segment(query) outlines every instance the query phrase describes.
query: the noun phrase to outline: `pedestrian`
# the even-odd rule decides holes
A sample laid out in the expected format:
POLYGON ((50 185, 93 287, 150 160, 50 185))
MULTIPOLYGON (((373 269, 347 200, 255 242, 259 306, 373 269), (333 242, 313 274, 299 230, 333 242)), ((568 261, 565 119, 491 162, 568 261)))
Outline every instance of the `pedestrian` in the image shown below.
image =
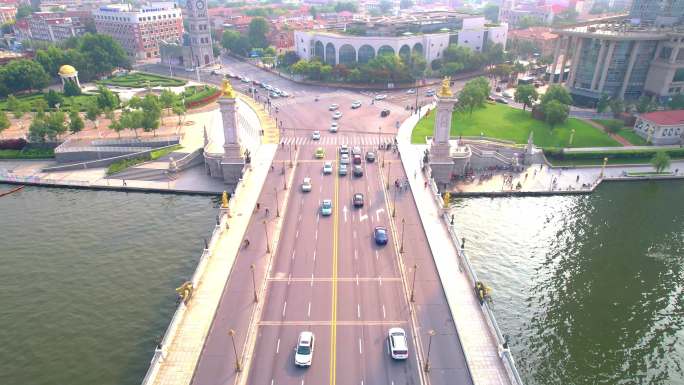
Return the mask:
POLYGON ((418 178, 417 177, 417 170, 414 170, 414 179, 418 178))
POLYGON ((525 174, 525 179, 529 178, 528 177, 528 173, 525 174))
POLYGON ((258 212, 260 208, 260 204, 258 201, 256 204, 256 209, 258 212))
POLYGON ((124 187, 127 186, 125 179, 122 179, 123 185, 124 187))
POLYGON ((428 184, 427 179, 424 183, 424 187, 427 188, 428 184))
POLYGON ((580 177, 579 173, 576 178, 576 182, 578 182, 580 178, 580 177))
POLYGON ((270 208, 265 208, 265 216, 266 216, 268 217, 270 212, 269 209, 270 208))
POLYGON ((272 172, 273 170, 274 172, 274 165, 272 164, 270 168, 272 172))

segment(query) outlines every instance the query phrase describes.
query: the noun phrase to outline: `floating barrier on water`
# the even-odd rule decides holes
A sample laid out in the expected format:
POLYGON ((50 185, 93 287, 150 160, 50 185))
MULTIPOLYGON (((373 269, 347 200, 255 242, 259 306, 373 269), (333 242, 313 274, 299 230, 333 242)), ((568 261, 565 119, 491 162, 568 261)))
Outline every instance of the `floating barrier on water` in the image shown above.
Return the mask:
POLYGON ((23 185, 21 185, 8 191, 0 192, 0 197, 2 197, 13 193, 22 190, 25 186, 23 185))

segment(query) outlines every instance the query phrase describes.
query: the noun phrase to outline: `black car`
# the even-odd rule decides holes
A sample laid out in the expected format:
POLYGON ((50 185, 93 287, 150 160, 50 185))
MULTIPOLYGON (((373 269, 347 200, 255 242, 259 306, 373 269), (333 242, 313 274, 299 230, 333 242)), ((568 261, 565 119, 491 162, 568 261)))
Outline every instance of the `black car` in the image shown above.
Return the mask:
POLYGON ((388 242, 388 237, 387 228, 379 226, 375 227, 373 235, 374 237, 375 243, 378 245, 386 245, 388 242))
POLYGON ((362 177, 363 175, 363 168, 359 165, 354 165, 353 168, 353 176, 356 177, 362 177))
POLYGON ((381 112, 380 116, 382 117, 386 117, 390 115, 390 110, 388 109, 383 109, 381 112))
POLYGON ((366 161, 370 163, 375 161, 376 157, 375 153, 371 151, 368 151, 366 154, 366 161))
POLYGON ((364 195, 361 193, 355 193, 353 196, 352 200, 354 208, 355 207, 363 207, 364 205, 364 195))

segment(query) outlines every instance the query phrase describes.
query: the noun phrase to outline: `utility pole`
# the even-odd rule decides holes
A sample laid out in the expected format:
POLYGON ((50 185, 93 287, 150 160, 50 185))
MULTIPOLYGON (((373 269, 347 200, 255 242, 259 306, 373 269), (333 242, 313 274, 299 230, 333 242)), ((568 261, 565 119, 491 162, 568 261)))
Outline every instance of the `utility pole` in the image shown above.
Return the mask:
POLYGON ((236 333, 234 329, 229 329, 228 333, 231 337, 233 349, 234 349, 236 371, 241 373, 242 369, 241 364, 238 355, 235 343, 235 335, 236 333))
POLYGON ((429 339, 428 347, 428 351, 425 364, 424 367, 424 371, 429 373, 430 369, 430 364, 429 360, 431 348, 431 344, 432 338, 437 333, 433 330, 429 330, 431 331, 428 331, 429 339))
POLYGON ((258 302, 258 296, 256 287, 255 276, 255 265, 251 263, 250 268, 252 275, 252 277, 254 293, 254 301, 255 303, 258 302))
POLYGON ((270 244, 268 235, 267 222, 266 220, 263 220, 264 229, 266 238, 266 252, 269 253, 271 252, 270 248, 270 244))
POLYGON ((414 297, 415 292, 415 288, 416 274, 418 266, 417 264, 414 264, 413 269, 413 276, 411 290, 410 302, 415 302, 415 295, 414 297))

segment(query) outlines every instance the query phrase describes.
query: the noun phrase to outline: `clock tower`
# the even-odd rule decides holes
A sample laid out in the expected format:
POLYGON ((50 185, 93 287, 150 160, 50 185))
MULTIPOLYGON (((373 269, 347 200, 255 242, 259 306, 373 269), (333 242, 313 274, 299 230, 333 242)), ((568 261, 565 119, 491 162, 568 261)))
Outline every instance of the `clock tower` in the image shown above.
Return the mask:
POLYGON ((213 54, 211 33, 210 31, 206 0, 186 0, 188 28, 188 33, 190 40, 190 46, 192 58, 192 67, 210 65, 213 61, 213 54))

